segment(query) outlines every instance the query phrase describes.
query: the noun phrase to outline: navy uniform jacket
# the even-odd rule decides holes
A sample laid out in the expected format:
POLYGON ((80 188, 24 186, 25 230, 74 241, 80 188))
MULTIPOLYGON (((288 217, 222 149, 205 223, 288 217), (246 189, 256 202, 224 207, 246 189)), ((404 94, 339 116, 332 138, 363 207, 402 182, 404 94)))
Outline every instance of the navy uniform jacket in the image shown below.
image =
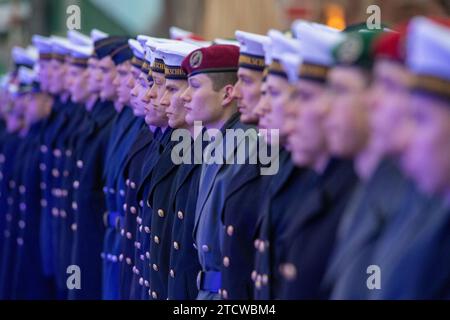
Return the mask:
POLYGON ((16 134, 7 133, 5 136, 5 139, 0 156, 0 225, 1 229, 0 240, 0 256, 4 257, 3 256, 3 249, 4 243, 8 237, 5 228, 6 224, 6 220, 8 209, 8 202, 10 202, 10 188, 9 183, 11 179, 15 162, 15 158, 18 144, 20 140, 19 136, 16 134))
POLYGON ((51 113, 45 124, 45 131, 40 149, 41 153, 41 158, 39 168, 41 172, 41 184, 42 194, 41 205, 42 209, 41 222, 41 246, 44 268, 44 272, 48 275, 55 275, 55 269, 53 253, 56 251, 55 246, 56 242, 53 227, 53 216, 56 215, 57 211, 53 204, 52 183, 53 178, 52 173, 54 158, 54 145, 60 133, 64 128, 63 126, 66 115, 66 105, 61 101, 59 96, 55 96, 51 113))
POLYGON ((261 207, 267 195, 267 189, 272 176, 261 176, 261 166, 254 164, 245 164, 245 169, 233 181, 225 196, 221 220, 223 225, 221 247, 223 258, 221 270, 222 278, 221 295, 223 299, 240 300, 249 300, 253 298, 253 283, 251 279, 251 272, 253 271, 254 255, 253 239, 256 232, 256 225, 261 212, 261 207))
POLYGON ((57 281, 58 283, 58 297, 61 299, 67 299, 67 288, 66 281, 68 276, 66 272, 68 266, 71 265, 71 256, 73 241, 73 232, 71 227, 74 222, 74 212, 77 208, 77 204, 74 200, 74 190, 73 186, 74 178, 74 173, 77 167, 75 150, 78 139, 84 134, 78 129, 84 126, 86 122, 92 121, 90 115, 86 110, 84 105, 80 105, 74 110, 70 125, 70 130, 66 130, 61 149, 62 155, 61 160, 63 161, 62 166, 62 172, 63 178, 61 182, 61 186, 63 195, 60 198, 59 206, 61 214, 59 229, 59 248, 58 253, 59 253, 57 281))
POLYGON ((53 299, 54 295, 52 283, 50 278, 45 276, 42 267, 42 260, 39 247, 40 229, 40 219, 41 211, 40 202, 41 196, 39 162, 39 149, 42 131, 44 123, 40 122, 35 124, 31 127, 27 136, 27 156, 21 159, 23 163, 22 180, 23 184, 19 186, 20 203, 19 204, 20 214, 18 223, 17 250, 13 287, 13 299, 53 299))
POLYGON ((316 182, 313 188, 303 200, 299 207, 294 209, 297 213, 291 218, 291 224, 286 231, 280 238, 280 245, 274 249, 282 251, 282 263, 278 271, 281 275, 281 291, 280 298, 289 300, 306 299, 328 299, 328 292, 320 292, 320 285, 329 261, 330 254, 335 243, 336 231, 347 203, 353 191, 357 179, 351 161, 331 160, 323 174, 317 176, 316 182))
POLYGON ((411 190, 409 202, 405 203, 405 207, 389 220, 382 236, 378 239, 371 262, 379 267, 381 271, 381 289, 370 290, 369 299, 450 299, 450 259, 448 253, 450 249, 450 207, 443 200, 435 198, 430 199, 420 194, 415 190, 411 190))
MULTIPOLYGON (((232 187, 234 178, 244 173, 246 167, 236 163, 236 158, 238 146, 242 146, 248 139, 244 138, 232 145, 233 149, 223 151, 224 164, 203 164, 201 176, 199 184, 199 195, 197 201, 194 226, 193 235, 198 253, 198 258, 202 269, 198 279, 199 293, 197 299, 215 299, 219 298, 219 292, 221 284, 221 275, 222 255, 220 245, 220 240, 222 229, 221 215, 225 202, 226 191, 232 187), (226 164, 226 162, 234 159, 234 164, 226 164)), ((223 135, 223 147, 226 148, 227 142, 226 129, 239 129, 246 130, 252 128, 239 122, 239 114, 235 113, 224 125, 221 130, 223 135)), ((249 139, 256 139, 256 131, 254 131, 255 135, 249 139)), ((246 148, 251 152, 255 150, 246 148)))
POLYGON ((141 288, 141 299, 148 300, 152 296, 155 300, 155 296, 150 289, 150 274, 151 262, 150 258, 151 254, 150 249, 151 244, 155 241, 155 236, 151 233, 152 225, 151 227, 153 209, 147 200, 152 186, 152 176, 156 173, 155 168, 159 160, 165 149, 170 143, 172 128, 168 128, 162 133, 155 132, 155 138, 150 149, 146 157, 146 161, 142 169, 142 179, 141 184, 138 188, 138 198, 144 202, 142 209, 138 214, 138 226, 136 230, 137 238, 136 243, 135 258, 137 270, 142 274, 137 280, 141 288))
MULTIPOLYGON (((118 190, 116 198, 116 206, 118 210, 118 218, 115 219, 115 229, 111 255, 115 261, 114 255, 118 257, 118 261, 115 265, 113 271, 115 274, 111 276, 116 279, 115 282, 116 289, 114 291, 118 299, 129 299, 129 290, 131 279, 128 283, 128 292, 126 298, 122 297, 122 291, 123 287, 121 286, 122 276, 122 268, 125 266, 121 263, 126 263, 123 252, 124 239, 126 235, 125 232, 125 215, 126 217, 125 209, 127 188, 126 181, 127 179, 124 175, 125 167, 129 152, 132 148, 137 135, 139 135, 140 131, 144 126, 148 132, 148 128, 145 124, 144 120, 140 118, 135 118, 132 129, 133 133, 128 135, 124 142, 128 146, 128 150, 125 153, 125 157, 121 164, 121 169, 117 178, 116 189, 118 190)), ((109 224, 112 225, 113 219, 108 219, 109 224)), ((129 268, 130 274, 131 276, 131 268, 129 268)))
POLYGON ((172 187, 177 172, 180 166, 175 164, 172 160, 171 155, 174 142, 170 142, 165 148, 155 167, 151 180, 151 183, 147 198, 147 207, 149 207, 152 213, 151 222, 150 257, 150 262, 151 266, 149 278, 152 299, 167 299, 168 293, 169 263, 171 246, 180 249, 181 243, 172 242, 172 227, 174 219, 174 212, 170 204, 172 187))
POLYGON ((86 112, 84 105, 68 103, 65 113, 63 130, 59 132, 53 152, 54 159, 52 173, 53 179, 51 184, 54 203, 52 207, 56 209, 54 217, 53 215, 54 229, 55 248, 54 257, 55 273, 57 289, 57 298, 62 299, 67 299, 67 287, 66 283, 67 275, 66 270, 70 261, 71 242, 66 239, 73 234, 70 228, 73 218, 71 207, 72 190, 71 183, 73 183, 72 174, 74 170, 75 161, 72 156, 73 143, 74 135, 79 135, 79 129, 86 117, 86 112))
POLYGON ((105 102, 97 101, 91 114, 93 122, 88 122, 81 130, 84 134, 79 140, 75 150, 76 156, 77 169, 74 173, 74 200, 78 208, 74 212, 74 221, 72 228, 74 235, 72 253, 72 264, 79 266, 82 273, 80 290, 74 289, 69 291, 69 299, 101 299, 101 255, 104 232, 104 224, 103 219, 106 209, 103 187, 104 183, 102 175, 106 159, 105 158, 108 140, 115 111, 111 102, 105 102))
POLYGON ((136 119, 130 107, 125 107, 117 116, 112 129, 112 133, 109 140, 107 155, 107 161, 105 169, 105 177, 106 183, 103 189, 105 195, 108 214, 106 221, 107 228, 105 233, 104 246, 102 254, 103 260, 103 299, 112 300, 110 299, 119 300, 119 258, 120 250, 116 244, 120 235, 120 210, 123 210, 124 196, 125 190, 119 187, 119 178, 122 172, 124 162, 133 141, 140 126, 135 126, 136 119))
POLYGON ((19 191, 19 186, 22 186, 22 179, 21 175, 23 170, 23 161, 18 161, 25 158, 27 154, 27 141, 24 137, 20 137, 14 146, 17 150, 14 156, 14 161, 10 155, 5 155, 6 159, 13 160, 14 162, 11 167, 11 175, 9 181, 8 180, 9 189, 7 193, 7 204, 5 218, 5 225, 3 234, 4 238, 2 253, 2 258, 0 264, 0 297, 3 299, 11 299, 14 295, 12 290, 13 288, 13 283, 17 248, 20 243, 20 239, 18 242, 18 225, 20 210, 24 205, 20 206, 19 191))
POLYGON ((171 232, 172 238, 172 243, 179 243, 176 249, 173 245, 170 249, 169 276, 168 287, 168 298, 171 300, 192 300, 196 298, 198 294, 198 289, 196 283, 197 275, 201 268, 198 261, 197 252, 193 245, 194 243, 192 235, 194 223, 196 202, 198 195, 198 189, 201 167, 199 164, 195 165, 182 165, 177 174, 176 180, 173 187, 174 189, 173 199, 175 216, 171 232))
POLYGON ((302 201, 303 196, 310 188, 314 176, 312 171, 295 167, 290 158, 290 154, 283 149, 280 152, 280 170, 277 175, 272 178, 269 188, 269 194, 262 208, 262 213, 257 224, 256 238, 253 243, 255 247, 255 269, 252 273, 251 276, 255 286, 255 299, 261 299, 265 300, 274 299, 279 295, 281 279, 279 273, 276 271, 279 266, 281 261, 280 252, 275 250, 279 246, 280 237, 287 229, 291 222, 291 218, 295 211, 291 208, 296 208, 302 201))
POLYGON ((412 201, 407 196, 412 184, 404 177, 395 163, 391 160, 385 160, 380 165, 370 180, 366 184, 361 183, 349 203, 338 231, 338 236, 332 257, 322 284, 323 290, 331 292, 330 299, 366 299, 370 293, 366 282, 368 277, 367 270, 368 266, 372 265, 372 257, 375 246, 379 238, 383 233, 387 222, 393 214, 399 211, 405 202, 412 201))
MULTIPOLYGON (((193 245, 194 243, 192 235, 195 217, 195 211, 198 195, 198 191, 201 168, 201 164, 196 164, 194 160, 194 151, 193 144, 191 144, 191 164, 182 164, 178 170, 172 186, 171 197, 170 203, 172 204, 171 210, 175 214, 172 227, 171 234, 172 237, 171 244, 177 243, 177 246, 171 245, 170 250, 169 275, 168 286, 168 300, 192 300, 196 298, 198 294, 198 289, 196 283, 197 274, 202 269, 198 261, 197 252, 193 245)), ((197 142, 202 143, 200 135, 197 142)))
POLYGON ((137 215, 140 205, 137 196, 137 187, 140 183, 142 166, 145 162, 145 157, 153 139, 153 132, 145 125, 139 132, 129 152, 126 160, 123 174, 126 184, 124 209, 125 213, 121 231, 121 253, 119 257, 119 262, 121 262, 120 275, 120 299, 138 299, 137 290, 141 287, 133 280, 135 275, 135 268, 134 253, 136 237, 136 221, 137 215))

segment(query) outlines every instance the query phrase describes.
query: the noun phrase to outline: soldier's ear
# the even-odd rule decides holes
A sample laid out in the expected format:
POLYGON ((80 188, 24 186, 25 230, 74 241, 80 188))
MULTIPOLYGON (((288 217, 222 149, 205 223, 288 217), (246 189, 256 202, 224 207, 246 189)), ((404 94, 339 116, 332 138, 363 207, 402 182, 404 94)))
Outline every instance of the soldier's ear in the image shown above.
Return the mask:
POLYGON ((229 84, 230 85, 226 85, 222 90, 223 90, 223 95, 222 104, 223 106, 227 105, 233 101, 234 100, 233 95, 233 85, 229 84))

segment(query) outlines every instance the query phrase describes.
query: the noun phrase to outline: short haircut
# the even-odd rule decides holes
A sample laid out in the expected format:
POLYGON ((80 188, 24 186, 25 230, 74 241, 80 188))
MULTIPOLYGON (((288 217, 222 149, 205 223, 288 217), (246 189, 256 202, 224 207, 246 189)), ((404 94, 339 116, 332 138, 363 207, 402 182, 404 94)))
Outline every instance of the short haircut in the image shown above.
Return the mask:
POLYGON ((206 74, 212 82, 213 88, 213 90, 217 92, 219 91, 227 85, 235 85, 238 79, 237 77, 237 73, 235 72, 225 72, 227 73, 221 72, 223 73, 206 73, 206 74))

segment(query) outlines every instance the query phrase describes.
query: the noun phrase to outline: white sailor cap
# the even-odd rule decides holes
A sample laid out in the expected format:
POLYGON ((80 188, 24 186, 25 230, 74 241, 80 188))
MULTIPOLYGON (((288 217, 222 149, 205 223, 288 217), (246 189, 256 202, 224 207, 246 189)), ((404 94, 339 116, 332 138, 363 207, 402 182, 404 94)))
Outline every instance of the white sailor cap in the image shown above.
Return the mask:
POLYGON ((136 39, 142 47, 144 51, 144 60, 149 63, 153 62, 151 60, 152 58, 151 53, 152 47, 155 51, 157 44, 171 41, 173 41, 168 39, 162 38, 152 37, 145 35, 138 35, 136 39))
POLYGON ((183 38, 183 42, 189 43, 195 45, 199 47, 208 47, 212 45, 214 43, 210 41, 197 40, 189 38, 185 38, 184 40, 183 38))
POLYGON ((52 46, 50 38, 48 37, 43 36, 39 35, 33 35, 32 40, 33 45, 36 47, 39 53, 39 59, 51 59, 52 50, 52 46))
POLYGON ((290 38, 286 36, 278 30, 273 30, 273 29, 268 32, 268 36, 270 37, 271 41, 270 47, 271 63, 268 70, 269 74, 272 74, 280 76, 287 77, 287 75, 284 69, 281 64, 281 59, 284 54, 288 53, 295 54, 299 55, 300 49, 300 44, 298 40, 290 38))
POLYGON ((76 66, 85 68, 88 64, 88 59, 93 56, 92 55, 94 50, 93 46, 79 45, 80 44, 69 43, 68 47, 70 51, 70 59, 67 61, 71 64, 76 66))
POLYGON ((407 45, 406 62, 408 67, 416 77, 412 88, 416 90, 424 91, 448 98, 450 98, 450 26, 424 17, 416 17, 411 20, 408 26, 407 45))
POLYGON ((270 41, 269 37, 262 35, 246 32, 238 30, 235 34, 236 38, 240 44, 240 51, 239 66, 262 72, 265 66, 265 58, 264 44, 270 41))
POLYGON ((29 68, 32 69, 34 65, 38 58, 38 53, 35 47, 31 46, 24 48, 16 46, 14 47, 13 47, 11 52, 12 58, 14 62, 17 67, 24 66, 29 68))
POLYGON ((299 69, 300 69, 303 62, 303 61, 302 57, 298 54, 294 53, 286 53, 281 56, 280 62, 287 76, 288 80, 291 84, 295 84, 299 79, 299 69))
POLYGON ((228 39, 219 38, 215 38, 213 42, 213 45, 233 45, 239 47, 240 47, 240 43, 236 40, 228 39))
POLYGON ((31 85, 34 83, 33 82, 37 81, 37 75, 35 71, 26 67, 21 66, 21 67, 18 68, 17 73, 17 77, 20 83, 20 84, 27 85, 31 85))
POLYGON ((327 66, 329 67, 333 65, 334 61, 332 53, 333 48, 341 41, 345 38, 344 34, 335 29, 331 28, 327 26, 302 20, 297 20, 293 26, 293 31, 296 37, 301 42, 301 54, 305 63, 316 65, 327 66))
POLYGON ((51 36, 50 38, 52 46, 52 57, 55 59, 64 60, 64 56, 70 54, 70 41, 65 38, 56 36, 51 36))
POLYGON ((183 70, 181 66, 184 59, 187 56, 193 51, 200 47, 180 41, 177 43, 170 43, 162 44, 158 46, 155 52, 155 57, 163 59, 164 65, 164 70, 166 79, 182 80, 187 79, 187 74, 183 70))
POLYGON ((321 30, 325 32, 338 33, 341 31, 337 29, 323 24, 305 20, 301 19, 296 19, 292 24, 292 28, 291 26, 292 33, 295 38, 300 39, 302 38, 301 33, 300 31, 304 29, 305 28, 309 28, 317 30, 321 30))
POLYGON ((76 30, 69 30, 67 33, 67 37, 70 42, 77 45, 90 46, 94 45, 93 44, 93 42, 91 38, 76 30))
POLYGON ((92 29, 90 33, 90 37, 93 43, 94 43, 100 40, 108 37, 110 35, 100 30, 96 29, 92 29))
POLYGON ((129 38, 128 43, 132 51, 134 56, 131 60, 132 65, 139 69, 141 68, 144 62, 145 51, 143 46, 142 46, 138 40, 134 39, 130 39, 129 38))
POLYGON ((412 72, 416 74, 433 76, 444 79, 450 80, 450 28, 432 20, 424 17, 416 17, 411 20, 408 26, 407 45, 407 65, 412 72))

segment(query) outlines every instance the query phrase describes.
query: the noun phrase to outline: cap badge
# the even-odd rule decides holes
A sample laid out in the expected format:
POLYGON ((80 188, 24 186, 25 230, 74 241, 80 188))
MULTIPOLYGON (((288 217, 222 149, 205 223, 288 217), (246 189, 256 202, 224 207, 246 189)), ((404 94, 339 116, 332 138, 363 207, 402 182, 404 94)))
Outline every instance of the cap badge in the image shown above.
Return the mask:
POLYGON ((363 44, 360 38, 355 36, 351 36, 342 44, 337 55, 341 63, 345 63, 350 64, 356 61, 362 52, 363 50, 363 44))
POLYGON ((203 55, 201 51, 195 51, 191 56, 189 61, 190 61, 191 68, 196 68, 200 66, 202 62, 203 58, 203 55))

